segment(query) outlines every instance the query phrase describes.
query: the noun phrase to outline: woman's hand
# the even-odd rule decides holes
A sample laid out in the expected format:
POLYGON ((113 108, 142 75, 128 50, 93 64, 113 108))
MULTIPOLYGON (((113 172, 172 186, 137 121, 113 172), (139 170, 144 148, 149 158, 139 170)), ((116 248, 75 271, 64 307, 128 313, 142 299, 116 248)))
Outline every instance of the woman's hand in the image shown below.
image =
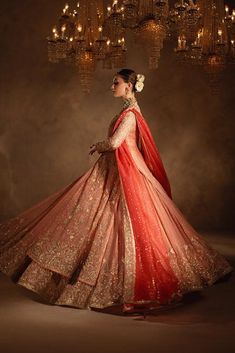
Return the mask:
POLYGON ((112 150, 112 145, 111 147, 110 141, 109 139, 105 139, 107 140, 97 142, 89 147, 92 149, 90 150, 89 154, 92 154, 97 151, 97 152, 101 154, 102 153, 104 153, 108 151, 112 150))
POLYGON ((96 144, 94 144, 90 146, 90 149, 89 154, 91 155, 95 152, 97 151, 96 146, 96 144))

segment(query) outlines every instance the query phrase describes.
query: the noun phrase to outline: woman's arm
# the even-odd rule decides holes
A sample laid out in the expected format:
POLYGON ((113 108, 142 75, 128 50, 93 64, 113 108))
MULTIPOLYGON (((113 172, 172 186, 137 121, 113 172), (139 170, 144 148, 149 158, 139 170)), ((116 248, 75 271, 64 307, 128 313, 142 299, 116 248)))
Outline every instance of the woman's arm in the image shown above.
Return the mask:
POLYGON ((123 119, 117 128, 112 136, 107 138, 107 139, 96 143, 96 144, 90 147, 94 146, 92 150, 93 151, 90 151, 91 154, 97 151, 100 153, 114 150, 120 146, 136 123, 135 115, 133 112, 129 111, 123 119))

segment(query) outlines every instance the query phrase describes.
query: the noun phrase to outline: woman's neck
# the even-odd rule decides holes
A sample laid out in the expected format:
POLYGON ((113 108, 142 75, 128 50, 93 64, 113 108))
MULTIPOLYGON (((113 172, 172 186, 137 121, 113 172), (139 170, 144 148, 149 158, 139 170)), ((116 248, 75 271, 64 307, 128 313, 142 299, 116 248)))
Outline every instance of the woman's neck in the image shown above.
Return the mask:
POLYGON ((134 106, 138 105, 138 103, 135 96, 131 96, 129 97, 124 97, 123 100, 123 109, 131 108, 132 107, 136 107, 134 106))

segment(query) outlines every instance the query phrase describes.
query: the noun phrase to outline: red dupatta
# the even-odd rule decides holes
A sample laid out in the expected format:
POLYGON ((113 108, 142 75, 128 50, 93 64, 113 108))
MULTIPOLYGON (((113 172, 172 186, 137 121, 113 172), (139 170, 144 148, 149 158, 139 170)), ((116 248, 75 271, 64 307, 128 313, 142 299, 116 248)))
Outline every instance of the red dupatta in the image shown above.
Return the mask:
MULTIPOLYGON (((170 265, 167 246, 162 236, 156 211, 156 207, 146 186, 143 175, 140 173, 133 160, 127 144, 125 140, 115 151, 116 158, 121 182, 131 220, 135 243, 136 259, 136 272, 133 302, 150 301, 157 301, 164 304, 170 302, 178 290, 178 281, 170 265)), ((139 135, 140 149, 146 164, 154 176, 162 185, 169 197, 171 197, 170 185, 161 159, 153 138, 149 128, 141 113, 134 109, 129 109, 122 113, 116 122, 113 130, 116 129, 129 110, 133 111, 136 117, 138 131, 139 135)))

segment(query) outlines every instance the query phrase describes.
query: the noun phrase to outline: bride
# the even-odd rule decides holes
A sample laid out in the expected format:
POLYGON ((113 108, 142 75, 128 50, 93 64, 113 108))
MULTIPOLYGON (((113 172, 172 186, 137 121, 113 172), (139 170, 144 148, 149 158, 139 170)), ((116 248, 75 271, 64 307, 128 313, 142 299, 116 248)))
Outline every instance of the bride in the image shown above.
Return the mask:
POLYGON ((180 301, 185 293, 201 289, 215 282, 233 269, 224 257, 211 247, 189 224, 172 200, 170 185, 162 162, 148 126, 141 112, 135 94, 144 88, 144 76, 129 69, 122 69, 114 75, 112 87, 113 96, 123 98, 123 109, 110 122, 106 139, 91 145, 89 153, 99 152, 100 156, 91 168, 73 182, 34 206, 0 225, 0 270, 7 275, 16 283, 36 292, 49 303, 57 305, 66 305, 84 309, 103 308, 119 305, 123 312, 134 311, 140 308, 156 308, 180 301))

